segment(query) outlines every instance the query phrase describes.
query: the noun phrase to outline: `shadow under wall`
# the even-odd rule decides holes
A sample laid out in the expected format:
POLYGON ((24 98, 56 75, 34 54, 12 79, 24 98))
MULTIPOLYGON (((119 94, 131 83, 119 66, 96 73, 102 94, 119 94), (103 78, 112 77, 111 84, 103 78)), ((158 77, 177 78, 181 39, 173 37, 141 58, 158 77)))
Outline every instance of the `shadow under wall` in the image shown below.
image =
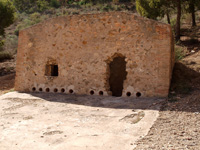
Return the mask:
POLYGON ((134 109, 153 110, 159 110, 161 106, 165 99, 151 98, 141 98, 121 97, 105 96, 101 96, 91 95, 93 96, 83 95, 69 94, 55 93, 35 92, 31 93, 26 93, 36 97, 37 97, 47 101, 54 102, 70 104, 81 105, 93 107, 107 108, 118 109, 134 109))

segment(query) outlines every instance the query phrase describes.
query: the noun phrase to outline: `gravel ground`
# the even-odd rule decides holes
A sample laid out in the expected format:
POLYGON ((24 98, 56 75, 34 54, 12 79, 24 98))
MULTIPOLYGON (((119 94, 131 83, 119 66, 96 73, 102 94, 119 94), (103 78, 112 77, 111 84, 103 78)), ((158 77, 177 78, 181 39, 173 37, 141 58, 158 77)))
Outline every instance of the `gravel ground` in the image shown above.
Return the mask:
POLYGON ((137 146, 135 150, 200 150, 200 96, 199 91, 196 91, 191 94, 174 102, 166 102, 163 106, 162 111, 160 111, 159 116, 159 117, 149 132, 148 135, 141 140, 137 142, 137 146))

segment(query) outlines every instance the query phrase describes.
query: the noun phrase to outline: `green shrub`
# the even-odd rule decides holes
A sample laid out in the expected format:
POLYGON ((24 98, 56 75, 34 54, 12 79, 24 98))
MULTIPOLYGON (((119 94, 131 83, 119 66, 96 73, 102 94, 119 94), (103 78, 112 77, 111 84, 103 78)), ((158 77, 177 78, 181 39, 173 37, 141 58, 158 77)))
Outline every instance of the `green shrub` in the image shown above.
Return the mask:
POLYGON ((174 28, 176 24, 176 18, 172 18, 171 20, 171 24, 172 28, 174 28))
POLYGON ((13 58, 11 54, 10 53, 5 51, 1 51, 0 54, 0 62, 7 59, 12 59, 13 58))
POLYGON ((67 4, 72 4, 76 1, 73 0, 67 0, 67 4))
POLYGON ((56 16, 61 16, 62 15, 62 11, 59 7, 59 9, 56 9, 55 12, 56 16))
POLYGON ((87 4, 87 0, 82 0, 78 2, 78 5, 83 5, 87 4))
POLYGON ((59 8, 61 6, 59 1, 57 0, 51 0, 50 2, 50 6, 55 8, 59 8))
POLYGON ((5 42, 4 40, 0 40, 0 47, 3 47, 5 42))
POLYGON ((184 58, 185 54, 184 50, 182 49, 184 48, 179 47, 175 47, 175 61, 178 61, 184 58))
POLYGON ((16 36, 17 35, 18 36, 19 35, 19 31, 24 29, 30 26, 31 26, 31 21, 27 19, 25 20, 17 26, 14 32, 16 36))
POLYGON ((15 5, 15 6, 20 13, 24 12, 29 13, 38 12, 36 11, 41 12, 42 12, 47 9, 49 8, 49 2, 45 0, 13 0, 15 5))
POLYGON ((32 6, 33 8, 35 4, 35 0, 13 0, 14 2, 14 4, 17 9, 20 13, 25 12, 29 12, 29 8, 30 10, 32 6))
POLYGON ((103 7, 101 9, 101 11, 106 11, 107 12, 111 10, 113 10, 115 9, 111 6, 113 5, 107 4, 103 5, 103 7))
POLYGON ((39 19, 38 18, 42 15, 38 12, 34 12, 36 13, 32 13, 30 16, 31 20, 39 19))
POLYGON ((8 34, 10 35, 6 35, 5 41, 5 45, 4 50, 7 51, 12 51, 12 52, 16 49, 18 42, 18 37, 16 35, 12 35, 8 34))
POLYGON ((49 3, 45 0, 37 0, 36 5, 37 3, 37 9, 39 12, 43 12, 45 10, 49 8, 49 3))
POLYGON ((42 21, 41 17, 42 15, 38 12, 33 13, 31 14, 29 19, 31 20, 27 20, 27 24, 30 25, 28 24, 32 25, 36 24, 42 21), (29 23, 29 21, 30 21, 30 22, 29 23))
POLYGON ((4 35, 5 33, 4 29, 13 23, 15 18, 13 17, 15 17, 14 13, 15 15, 15 7, 13 5, 12 1, 8 0, 0 0, 0 35, 4 35))
POLYGON ((47 18, 49 17, 46 15, 42 15, 38 12, 35 12, 31 14, 30 16, 29 14, 29 17, 25 16, 27 17, 24 17, 23 21, 19 24, 18 25, 15 30, 14 32, 16 36, 17 35, 18 37, 19 31, 20 30, 22 30, 29 27, 42 21, 47 18))
POLYGON ((85 5, 86 8, 90 8, 94 5, 92 3, 88 3, 86 4, 85 5))
POLYGON ((3 49, 3 48, 5 41, 4 40, 0 40, 0 51, 4 50, 3 49))

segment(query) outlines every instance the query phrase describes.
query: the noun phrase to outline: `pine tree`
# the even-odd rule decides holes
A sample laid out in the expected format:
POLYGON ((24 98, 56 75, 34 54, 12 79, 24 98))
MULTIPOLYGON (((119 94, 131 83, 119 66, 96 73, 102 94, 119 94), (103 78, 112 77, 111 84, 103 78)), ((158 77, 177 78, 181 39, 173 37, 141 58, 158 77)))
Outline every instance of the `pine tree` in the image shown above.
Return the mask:
POLYGON ((159 17, 163 17, 164 15, 164 10, 162 9, 163 3, 165 1, 161 0, 136 0, 136 8, 139 14, 145 17, 156 20, 158 16, 159 17))
POLYGON ((11 1, 7 0, 0 0, 0 35, 4 35, 4 31, 5 33, 4 29, 10 25, 14 22, 14 18, 15 8, 12 3, 11 1))

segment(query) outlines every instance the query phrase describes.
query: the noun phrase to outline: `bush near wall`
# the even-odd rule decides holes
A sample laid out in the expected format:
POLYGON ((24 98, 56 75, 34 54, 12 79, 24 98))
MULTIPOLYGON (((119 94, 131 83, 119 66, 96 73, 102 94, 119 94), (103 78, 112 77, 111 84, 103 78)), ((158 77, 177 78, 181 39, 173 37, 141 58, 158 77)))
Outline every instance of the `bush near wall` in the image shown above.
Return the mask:
POLYGON ((8 52, 4 51, 0 51, 0 62, 1 62, 7 59, 12 59, 13 58, 11 54, 8 52))

